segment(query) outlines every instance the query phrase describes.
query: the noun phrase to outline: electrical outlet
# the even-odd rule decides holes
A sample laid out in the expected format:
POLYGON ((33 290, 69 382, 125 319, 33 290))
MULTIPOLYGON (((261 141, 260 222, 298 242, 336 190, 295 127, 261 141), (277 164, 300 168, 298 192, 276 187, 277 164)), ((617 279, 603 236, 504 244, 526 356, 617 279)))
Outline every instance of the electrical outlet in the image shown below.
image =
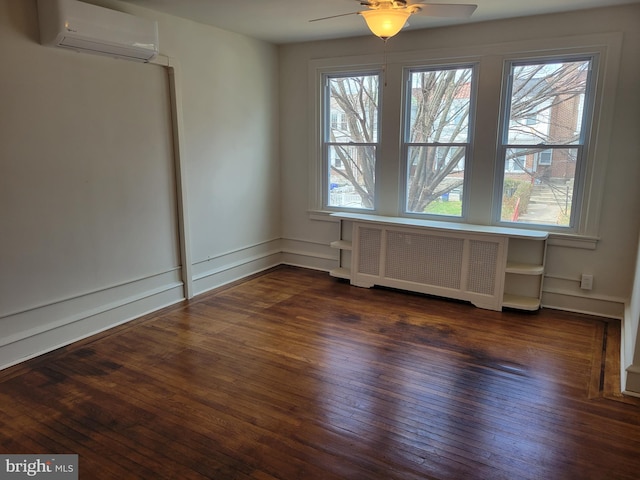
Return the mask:
POLYGON ((582 274, 581 279, 580 287, 581 289, 590 290, 593 288, 593 275, 587 274, 582 274))

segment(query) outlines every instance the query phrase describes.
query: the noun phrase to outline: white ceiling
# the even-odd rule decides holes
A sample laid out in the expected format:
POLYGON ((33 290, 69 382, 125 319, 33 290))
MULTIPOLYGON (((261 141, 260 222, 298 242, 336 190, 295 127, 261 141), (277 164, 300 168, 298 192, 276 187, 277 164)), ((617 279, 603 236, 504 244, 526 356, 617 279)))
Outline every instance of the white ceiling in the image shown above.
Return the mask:
MULTIPOLYGON (((122 1, 243 34, 277 44, 365 35, 369 33, 362 16, 352 15, 310 23, 308 20, 364 10, 357 0, 124 0, 122 1)), ((474 3, 479 6, 470 19, 434 18, 413 15, 409 20, 408 30, 465 23, 535 15, 632 3, 640 3, 640 0, 462 0, 458 1, 436 0, 432 3, 474 3)))

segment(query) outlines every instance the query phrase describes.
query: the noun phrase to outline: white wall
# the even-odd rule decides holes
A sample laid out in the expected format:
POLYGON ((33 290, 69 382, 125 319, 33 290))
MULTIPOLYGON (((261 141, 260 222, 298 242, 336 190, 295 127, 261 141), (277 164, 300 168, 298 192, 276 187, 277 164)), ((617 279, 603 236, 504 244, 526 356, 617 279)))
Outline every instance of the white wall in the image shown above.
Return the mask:
MULTIPOLYGON (((172 153, 169 86, 164 68, 48 48, 39 45, 35 0, 0 0, 0 45, 2 106, 0 113, 0 368, 182 299, 175 171, 172 153)), ((382 44, 374 36, 276 47, 250 38, 110 0, 91 0, 97 4, 159 20, 161 51, 179 66, 183 164, 190 278, 197 293, 281 262, 328 270, 336 265, 336 253, 327 246, 337 235, 337 224, 308 213, 309 163, 308 61, 315 58, 381 52, 382 44)), ((624 32, 624 40, 610 144, 599 241, 595 250, 550 247, 548 271, 570 280, 547 281, 545 296, 548 305, 617 316, 621 305, 631 297, 638 238, 640 205, 638 149, 640 60, 638 56, 640 7, 633 6, 415 32, 406 31, 388 43, 393 52, 518 41, 556 36, 624 32), (579 291, 577 279, 586 268, 596 276, 592 293, 579 291)))
MULTIPOLYGON (((68 343, 183 298, 170 98, 170 85, 166 68, 39 46, 36 0, 0 0, 0 60, 2 64, 0 129, 0 368, 68 343)), ((280 212, 277 137, 277 53, 275 46, 212 28, 107 0, 94 3, 159 20, 161 52, 179 66, 183 165, 187 187, 186 206, 190 259, 196 293, 279 263, 280 212)))
POLYGON ((638 243, 638 252, 636 260, 635 278, 632 296, 625 314, 625 320, 623 324, 623 331, 627 333, 623 337, 621 357, 622 361, 622 388, 626 393, 640 397, 640 337, 638 330, 640 323, 640 240, 638 243))
POLYGON ((179 60, 181 69, 188 205, 192 259, 196 294, 278 262, 280 230, 280 202, 278 144, 277 50, 274 46, 239 35, 172 17, 158 16, 160 23, 161 51, 179 60), (243 265, 256 261, 259 265, 243 265), (234 265, 231 271, 225 270, 234 265))
POLYGON ((186 181, 186 207, 188 212, 190 249, 195 295, 259 270, 278 264, 280 260, 280 180, 278 140, 278 71, 277 47, 245 36, 112 0, 87 0, 91 3, 154 19, 159 23, 160 51, 179 65, 184 130, 183 147, 186 181))
MULTIPOLYGON (((601 208, 599 238, 595 250, 551 245, 548 250, 547 265, 543 303, 549 306, 621 318, 624 313, 624 304, 630 297, 635 265, 629 260, 635 257, 640 223, 640 190, 636 187, 640 173, 640 164, 637 159, 640 126, 638 80, 640 76, 640 59, 637 54, 637 47, 640 43, 640 5, 483 23, 457 27, 403 32, 387 42, 389 56, 410 51, 423 51, 426 59, 431 51, 484 45, 488 53, 510 42, 530 42, 535 45, 535 40, 566 36, 584 36, 616 32, 623 32, 623 41, 617 85, 613 85, 613 94, 606 100, 608 107, 613 106, 613 122, 600 127, 612 129, 609 145, 598 145, 600 155, 596 161, 607 162, 606 178, 595 180, 604 182, 604 194, 601 208), (594 287, 592 291, 579 290, 580 273, 594 274, 594 287)), ((311 256, 315 254, 316 264, 336 267, 337 252, 317 247, 336 239, 337 227, 334 223, 320 220, 321 216, 309 213, 309 165, 309 96, 313 94, 302 79, 308 78, 309 62, 315 59, 382 53, 383 45, 376 37, 370 37, 289 45, 280 48, 281 132, 283 184, 283 244, 311 256)), ((478 119, 478 124, 496 122, 496 119, 478 119)), ((486 189, 491 189, 492 175, 487 175, 486 189)))

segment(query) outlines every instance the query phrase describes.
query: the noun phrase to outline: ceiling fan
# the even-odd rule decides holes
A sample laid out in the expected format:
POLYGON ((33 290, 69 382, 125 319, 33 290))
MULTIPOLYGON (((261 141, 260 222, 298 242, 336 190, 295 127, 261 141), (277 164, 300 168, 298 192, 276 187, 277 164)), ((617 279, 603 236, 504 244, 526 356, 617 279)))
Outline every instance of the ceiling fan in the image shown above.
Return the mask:
POLYGON ((470 17, 478 6, 473 4, 449 4, 414 2, 409 2, 405 0, 358 0, 361 5, 368 7, 368 10, 337 15, 310 20, 312 22, 350 15, 362 15, 372 33, 385 41, 399 32, 405 25, 408 18, 412 15, 421 15, 439 17, 470 17))

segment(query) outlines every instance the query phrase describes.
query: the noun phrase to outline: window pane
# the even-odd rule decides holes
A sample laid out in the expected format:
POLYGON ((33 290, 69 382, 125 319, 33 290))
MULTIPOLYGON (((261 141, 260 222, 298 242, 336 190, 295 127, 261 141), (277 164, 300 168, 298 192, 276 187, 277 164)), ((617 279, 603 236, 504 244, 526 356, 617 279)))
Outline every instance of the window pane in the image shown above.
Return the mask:
POLYGON ((378 75, 369 75, 342 77, 332 77, 328 79, 329 85, 329 114, 330 122, 327 141, 341 143, 378 143, 378 105, 379 79, 378 75))
POLYGON ((553 63, 544 63, 521 65, 513 65, 511 69, 511 92, 508 133, 508 144, 527 145, 547 144, 562 145, 578 144, 580 140, 581 127, 587 81, 591 60, 583 60, 553 63))
POLYGON ((535 149, 508 148, 506 154, 502 199, 501 221, 511 222, 565 226, 570 226, 571 210, 578 148, 535 149))
POLYGON ((330 145, 329 150, 329 186, 328 205, 335 207, 361 208, 374 209, 375 175, 375 164, 376 148, 372 146, 338 145, 330 145))
POLYGON ((462 203, 465 162, 470 139, 470 120, 473 67, 461 67, 459 68, 425 69, 411 71, 405 104, 407 111, 407 123, 405 128, 406 162, 405 211, 408 213, 462 216, 462 203))
POLYGON ((472 68, 455 69, 422 71, 415 71, 411 73, 411 101, 410 122, 408 138, 408 143, 463 143, 468 141, 472 68))
POLYGON ((375 204, 375 175, 378 137, 379 107, 379 74, 360 74, 351 76, 345 75, 326 77, 325 103, 327 110, 324 115, 325 121, 324 133, 325 171, 327 176, 326 205, 330 207, 340 207, 366 209, 373 209, 375 204))
POLYGON ((462 200, 465 156, 466 146, 410 146, 408 150, 407 189, 406 208, 407 212, 462 216, 462 200))
POLYGON ((584 142, 583 119, 585 104, 592 92, 588 91, 592 58, 561 61, 542 61, 535 63, 514 62, 510 67, 507 121, 503 126, 506 130, 502 133, 504 158, 503 185, 500 221, 507 222, 565 227, 572 227, 572 210, 576 210, 574 191, 581 191, 574 185, 577 172, 582 168, 584 142))

